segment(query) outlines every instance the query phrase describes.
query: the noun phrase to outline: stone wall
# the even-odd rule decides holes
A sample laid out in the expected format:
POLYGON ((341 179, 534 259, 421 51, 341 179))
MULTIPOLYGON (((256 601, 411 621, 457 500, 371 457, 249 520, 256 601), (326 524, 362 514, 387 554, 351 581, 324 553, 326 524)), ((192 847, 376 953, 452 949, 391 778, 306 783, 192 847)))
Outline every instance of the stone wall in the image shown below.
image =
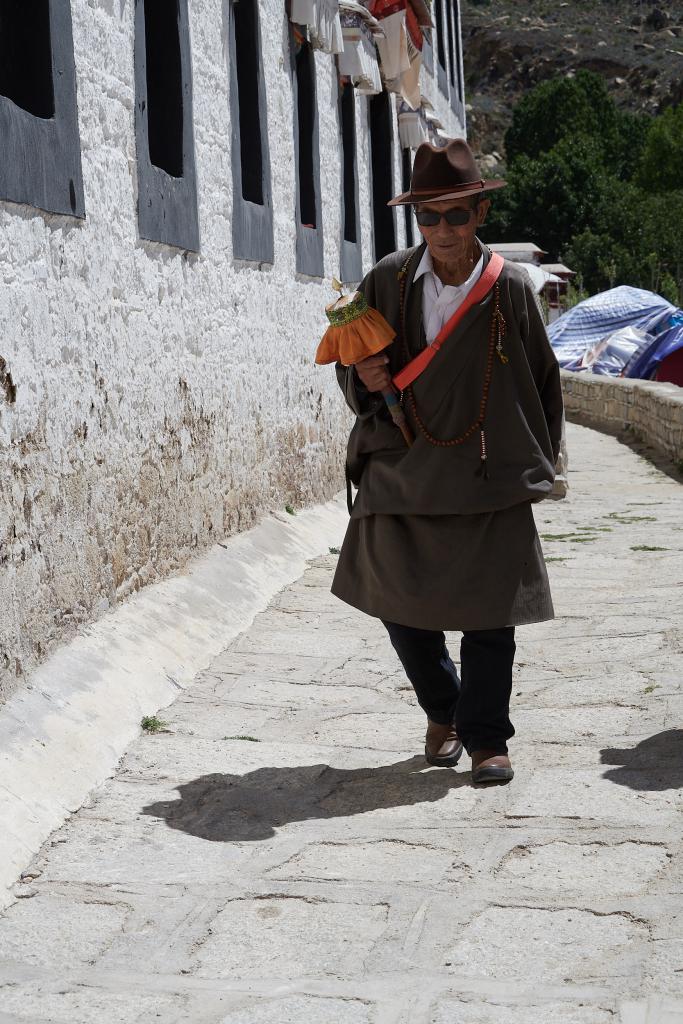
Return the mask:
POLYGON ((664 453, 674 462, 683 466, 683 389, 672 384, 610 377, 561 370, 567 418, 613 433, 628 431, 635 439, 640 440, 664 453))
MULTIPOLYGON (((190 17, 200 248, 197 254, 143 240, 138 232, 135 129, 134 0, 72 0, 73 35, 86 220, 47 214, 28 206, 0 202, 0 699, 8 696, 52 647, 144 585, 181 569, 195 552, 250 525, 266 510, 299 507, 328 498, 343 486, 343 448, 350 421, 329 368, 316 368, 312 361, 332 292, 325 279, 298 276, 295 261, 295 165, 289 31, 283 0, 260 0, 260 11, 274 218, 274 263, 246 264, 233 259, 227 0, 191 0, 190 17)), ((336 67, 333 57, 316 51, 325 278, 339 274, 340 181, 336 67)), ((364 268, 373 264, 367 99, 356 97, 360 218, 364 268)), ((432 75, 423 71, 422 88, 450 135, 464 132, 432 75)), ((394 192, 401 191, 400 154, 394 113, 394 192)), ((398 213, 398 245, 404 245, 404 220, 398 213)))

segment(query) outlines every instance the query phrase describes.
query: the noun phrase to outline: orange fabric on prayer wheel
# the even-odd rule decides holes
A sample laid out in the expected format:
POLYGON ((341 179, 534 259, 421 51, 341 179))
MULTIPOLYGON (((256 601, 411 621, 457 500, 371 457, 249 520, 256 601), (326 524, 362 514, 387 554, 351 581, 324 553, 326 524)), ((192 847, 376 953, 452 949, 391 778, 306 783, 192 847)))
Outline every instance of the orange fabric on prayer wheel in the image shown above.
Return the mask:
POLYGON ((319 365, 338 361, 347 366, 353 365, 383 350, 395 339, 395 332, 379 312, 369 307, 362 293, 356 293, 342 297, 327 307, 326 311, 330 324, 318 347, 315 360, 319 365))

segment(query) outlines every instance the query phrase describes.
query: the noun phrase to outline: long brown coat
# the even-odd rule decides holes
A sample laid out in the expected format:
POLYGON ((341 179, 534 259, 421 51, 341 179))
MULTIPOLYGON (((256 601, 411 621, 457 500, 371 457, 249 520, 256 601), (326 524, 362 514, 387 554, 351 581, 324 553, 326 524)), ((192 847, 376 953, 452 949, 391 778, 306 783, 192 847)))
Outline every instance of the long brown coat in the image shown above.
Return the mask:
MULTIPOLYGON (((548 581, 530 504, 550 494, 560 442, 563 407, 558 364, 549 343, 528 277, 521 269, 506 261, 500 276, 500 308, 506 323, 503 347, 507 363, 495 356, 485 423, 488 476, 482 475, 478 431, 460 446, 433 446, 415 426, 416 441, 409 450, 388 414, 381 396, 367 393, 352 368, 336 367, 340 385, 357 418, 348 443, 347 473, 359 488, 331 589, 336 596, 375 617, 424 629, 477 630, 544 620, 554 617, 548 581)), ((433 438, 458 437, 477 418, 485 372, 493 297, 491 292, 468 312, 413 387, 417 409, 433 438)), ((409 255, 405 306, 406 340, 412 356, 426 344, 422 320, 422 279, 411 283, 425 245, 384 257, 365 278, 360 289, 400 334, 398 273, 409 255)), ((399 337, 387 350, 393 375, 406 363, 399 337)), ((485 266, 491 252, 482 245, 485 266)))

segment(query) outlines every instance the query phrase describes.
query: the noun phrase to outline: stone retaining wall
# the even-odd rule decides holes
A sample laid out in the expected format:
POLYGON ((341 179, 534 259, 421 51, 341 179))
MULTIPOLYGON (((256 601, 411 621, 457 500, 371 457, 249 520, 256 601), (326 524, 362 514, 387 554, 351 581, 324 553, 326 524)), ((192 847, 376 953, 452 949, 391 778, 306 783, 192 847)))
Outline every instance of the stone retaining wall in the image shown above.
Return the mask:
POLYGON ((561 370, 562 381, 567 418, 612 433, 618 433, 627 430, 636 438, 660 450, 678 464, 683 464, 683 388, 670 384, 650 381, 616 378, 561 370))

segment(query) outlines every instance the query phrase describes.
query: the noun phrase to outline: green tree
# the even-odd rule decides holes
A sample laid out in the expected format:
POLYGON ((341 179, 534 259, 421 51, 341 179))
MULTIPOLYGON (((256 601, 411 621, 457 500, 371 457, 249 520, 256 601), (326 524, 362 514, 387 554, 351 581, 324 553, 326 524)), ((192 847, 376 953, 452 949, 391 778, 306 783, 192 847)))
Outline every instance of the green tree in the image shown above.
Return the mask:
POLYGON ((562 139, 551 149, 536 158, 521 155, 513 164, 507 176, 508 186, 495 198, 486 229, 485 240, 507 240, 532 239, 554 258, 574 235, 594 225, 618 184, 601 163, 599 144, 592 137, 582 136, 575 140, 562 139))
POLYGON ((638 181, 643 188, 656 192, 674 191, 681 188, 683 171, 683 102, 677 106, 668 108, 659 116, 653 120, 648 132, 640 159, 637 175, 638 181))
POLYGON ((496 194, 482 238, 491 241, 534 241, 554 259, 560 259, 577 272, 577 278, 590 294, 622 283, 656 291, 679 303, 683 299, 683 190, 678 171, 683 167, 683 104, 656 118, 619 111, 601 78, 587 71, 538 85, 517 106, 506 139, 508 163, 507 188, 496 194))
POLYGON ((630 177, 642 151, 652 119, 645 115, 620 111, 609 94, 604 80, 594 73, 583 70, 571 78, 558 78, 540 84, 524 97, 513 111, 512 123, 505 136, 506 155, 510 166, 521 156, 536 158, 551 150, 562 140, 590 137, 599 151, 601 162, 611 166, 615 174, 630 177))

